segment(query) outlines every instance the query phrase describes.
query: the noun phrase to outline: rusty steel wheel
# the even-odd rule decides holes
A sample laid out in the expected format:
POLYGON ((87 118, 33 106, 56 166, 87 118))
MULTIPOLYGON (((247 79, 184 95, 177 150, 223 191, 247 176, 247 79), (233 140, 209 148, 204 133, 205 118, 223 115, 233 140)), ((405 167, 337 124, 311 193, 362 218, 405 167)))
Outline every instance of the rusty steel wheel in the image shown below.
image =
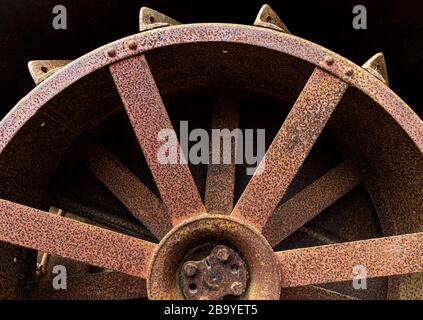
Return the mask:
POLYGON ((147 8, 140 10, 140 33, 104 46, 74 61, 31 61, 29 67, 37 87, 18 103, 0 124, 0 247, 0 296, 34 299, 98 299, 147 297, 153 299, 284 299, 423 298, 423 124, 404 102, 389 89, 383 55, 379 54, 360 67, 326 49, 290 34, 283 23, 267 5, 260 10, 253 26, 226 24, 197 24, 185 25, 147 8), (159 143, 155 138, 162 128, 179 128, 179 120, 188 120, 191 128, 266 128, 266 167, 261 175, 247 176, 243 165, 160 165, 156 157, 159 143), (68 290, 54 290, 51 285, 52 267, 58 264, 66 265, 68 272, 68 290), (353 268, 358 265, 367 268, 367 291, 352 288, 353 268), (39 254, 38 272, 36 276, 37 250, 39 254))

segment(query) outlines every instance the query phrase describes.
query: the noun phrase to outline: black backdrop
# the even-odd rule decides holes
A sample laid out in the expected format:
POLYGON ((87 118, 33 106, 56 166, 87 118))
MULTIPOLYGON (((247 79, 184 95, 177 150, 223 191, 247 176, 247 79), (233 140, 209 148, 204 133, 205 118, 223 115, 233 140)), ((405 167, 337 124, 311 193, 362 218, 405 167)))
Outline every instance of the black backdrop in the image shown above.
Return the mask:
MULTIPOLYGON (((0 0, 0 76, 1 86, 0 119, 34 86, 27 70, 27 61, 37 59, 74 59, 102 45, 138 31, 138 14, 140 7, 147 6, 164 13, 184 23, 197 22, 224 22, 252 24, 259 9, 265 0, 259 1, 200 0, 192 1, 159 0, 153 1, 124 0, 0 0), (68 15, 68 30, 53 30, 52 25, 52 8, 58 4, 66 6, 68 15)), ((423 69, 423 0, 384 1, 356 0, 317 0, 313 1, 299 0, 266 0, 279 15, 293 34, 308 39, 332 50, 360 65, 378 51, 384 52, 387 62, 391 88, 422 117, 423 95, 420 82, 423 69), (356 30, 352 28, 353 6, 359 4, 366 5, 368 16, 368 30, 356 30)))

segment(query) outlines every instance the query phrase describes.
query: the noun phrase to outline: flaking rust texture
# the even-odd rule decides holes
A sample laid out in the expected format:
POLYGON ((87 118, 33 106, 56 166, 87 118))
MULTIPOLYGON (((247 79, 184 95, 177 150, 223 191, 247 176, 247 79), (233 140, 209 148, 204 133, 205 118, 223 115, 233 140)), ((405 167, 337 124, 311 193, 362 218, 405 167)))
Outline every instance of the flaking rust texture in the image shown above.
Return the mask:
POLYGON ((247 265, 237 252, 227 246, 219 245, 214 247, 209 255, 202 259, 194 261, 190 260, 186 261, 182 266, 179 278, 180 287, 186 299, 191 300, 218 300, 228 296, 240 297, 247 289, 248 274, 247 265))
POLYGON ((368 169, 361 169, 359 165, 354 160, 350 159, 342 163, 333 169, 288 200, 275 209, 266 224, 263 230, 264 235, 273 246, 277 245, 292 233, 311 220, 334 202, 371 175, 368 169))
POLYGON ((235 217, 242 217, 261 231, 280 200, 284 195, 301 166, 342 97, 347 87, 346 83, 317 68, 313 73, 268 150, 264 158, 265 160, 258 168, 261 172, 253 176, 231 214, 235 217), (257 202, 257 198, 262 200, 257 202))
POLYGON ((0 200, 0 240, 54 254, 110 269, 124 272, 135 276, 146 277, 149 261, 156 245, 146 241, 140 240, 114 232, 65 218, 7 201, 0 200))
MULTIPOLYGON (((386 68, 380 78, 368 64, 364 69, 317 45, 290 35, 282 22, 269 7, 264 6, 256 22, 257 27, 226 24, 198 24, 169 26, 178 22, 152 10, 141 10, 140 26, 143 32, 108 44, 44 76, 34 73, 38 86, 17 104, 0 124, 0 161, 16 167, 14 174, 23 178, 21 182, 4 169, 0 173, 4 186, 1 198, 15 201, 0 200, 0 240, 115 271, 69 278, 70 288, 65 297, 45 289, 46 281, 25 281, 32 289, 25 294, 32 299, 59 298, 125 298, 178 299, 222 298, 228 295, 249 299, 297 298, 311 295, 317 299, 349 299, 353 298, 312 285, 353 279, 352 267, 360 263, 367 267, 369 278, 421 272, 423 263, 422 232, 418 230, 403 235, 275 252, 272 248, 362 182, 371 177, 370 185, 378 185, 373 181, 387 181, 381 193, 392 203, 373 202, 380 212, 393 208, 412 209, 409 214, 419 215, 415 209, 422 188, 418 189, 423 165, 423 126, 421 120, 387 86, 386 68), (256 174, 251 179, 234 207, 236 181, 234 164, 212 164, 208 169, 204 203, 175 135, 176 163, 161 163, 158 155, 161 145, 157 139, 164 128, 173 132, 172 121, 161 95, 166 83, 157 80, 153 74, 154 52, 165 52, 175 47, 196 49, 204 45, 220 46, 218 57, 211 50, 200 61, 210 69, 205 84, 212 85, 226 80, 232 85, 245 85, 237 80, 236 71, 224 73, 219 62, 235 52, 241 61, 246 48, 253 47, 265 56, 279 54, 282 61, 301 61, 303 74, 286 65, 284 71, 304 80, 302 89, 292 88, 299 93, 256 174), (29 198, 28 186, 40 186, 49 179, 64 158, 72 155, 72 146, 81 136, 113 114, 121 104, 126 112, 160 195, 160 199, 121 162, 104 147, 91 148, 81 159, 102 184, 142 223, 161 241, 158 245, 113 231, 51 214, 19 203, 42 207, 41 196, 29 198), (364 166, 349 154, 347 159, 283 203, 279 204, 323 131, 331 121, 338 134, 364 158, 364 166), (211 243, 214 249, 195 259, 189 255, 195 248, 211 243), (28 173, 28 153, 42 163, 44 169, 28 173), (366 137, 375 137, 382 128, 391 128, 385 140, 376 144, 366 137), (393 162, 390 156, 400 151, 408 156, 406 164, 393 162), (14 151, 25 145, 29 151, 15 156, 14 151), (403 190, 396 189, 392 177, 402 182, 403 190), (362 119, 352 125, 342 117, 345 112, 347 120, 362 119), (46 131, 54 138, 45 142, 46 131), (57 158, 52 150, 62 150, 57 158), (109 92, 103 97, 98 90, 109 92), (398 142, 393 149, 390 141, 398 142), (406 180, 412 173, 416 178, 406 180)), ((213 128, 236 128, 242 108, 233 98, 218 96, 211 124, 213 128)), ((13 285, 10 276, 0 280, 0 288, 5 296, 17 296, 22 288, 13 285)), ((186 57, 188 66, 171 66, 188 79, 200 79, 186 57)), ((383 228, 391 233, 418 228, 415 224, 407 229, 396 220, 395 225, 383 228)), ((270 75, 265 79, 270 88, 278 88, 277 79, 270 75)), ((251 64, 252 74, 259 75, 263 67, 251 64)), ((406 219, 402 219, 407 226, 420 218, 406 219)), ((186 86, 196 86, 183 78, 170 81, 187 81, 186 86)), ((274 60, 265 57, 263 61, 273 66, 274 60)), ((260 87, 253 90, 266 92, 260 87)), ((247 71, 243 80, 248 81, 247 71)))
POLYGON ((156 182, 165 206, 172 219, 173 224, 176 225, 186 219, 200 214, 206 211, 188 167, 186 158, 180 151, 180 147, 159 92, 145 57, 141 55, 112 65, 110 69, 137 137, 156 182), (173 149, 178 150, 176 162, 183 164, 163 163, 166 159, 158 160, 158 153, 161 145, 157 138, 162 136, 160 132, 167 129, 175 134, 175 145, 173 149))
MULTIPOLYGON (((236 160, 236 147, 235 139, 231 139, 230 145, 231 157, 230 161, 223 159, 224 149, 229 146, 219 143, 220 151, 218 159, 213 159, 213 151, 211 145, 210 156, 210 163, 207 169, 207 175, 205 197, 205 205, 208 213, 230 214, 233 208, 235 182, 236 160)), ((239 106, 235 100, 226 98, 217 98, 214 104, 214 109, 212 123, 212 129, 226 129, 231 131, 238 127, 239 117, 239 106)))
MULTIPOLYGON (((224 215, 203 215, 198 218, 192 219, 173 229, 161 242, 152 260, 147 286, 149 298, 154 299, 184 299, 178 285, 174 280, 176 275, 180 273, 181 264, 188 253, 197 246, 211 242, 220 243, 230 243, 232 247, 237 249, 239 255, 248 267, 248 271, 251 276, 243 299, 278 299, 280 294, 280 278, 279 267, 272 249, 265 239, 251 227, 224 215)), ((230 280, 229 287, 234 283, 230 280)))
POLYGON ((421 272, 423 263, 423 232, 412 234, 338 244, 324 246, 313 248, 307 248, 277 253, 278 259, 281 265, 281 269, 286 271, 282 276, 282 286, 286 287, 313 284, 328 283, 354 279, 354 266, 365 266, 367 277, 372 278, 382 276, 421 272))
POLYGON ((84 162, 102 183, 127 207, 129 211, 149 229, 159 240, 172 228, 170 218, 162 202, 132 173, 115 157, 102 146, 96 146, 91 149, 86 151, 82 157, 84 162))
POLYGON ((262 28, 255 28, 246 26, 223 24, 205 24, 197 25, 193 24, 153 30, 147 33, 138 34, 115 42, 111 44, 100 48, 72 62, 47 79, 21 101, 17 105, 0 124, 0 152, 19 128, 46 102, 69 86, 88 74, 108 65, 155 48, 161 48, 173 45, 200 42, 218 42, 239 43, 258 46, 279 51, 296 57, 317 65, 361 90, 372 98, 397 120, 416 143, 420 150, 423 151, 423 131, 420 120, 404 102, 380 81, 366 71, 332 52, 308 41, 291 35, 262 28), (137 45, 135 50, 129 49, 128 41, 135 41, 137 45), (333 62, 329 64, 325 62, 328 55, 332 58, 333 62), (107 54, 113 47, 114 53, 111 57, 107 54))

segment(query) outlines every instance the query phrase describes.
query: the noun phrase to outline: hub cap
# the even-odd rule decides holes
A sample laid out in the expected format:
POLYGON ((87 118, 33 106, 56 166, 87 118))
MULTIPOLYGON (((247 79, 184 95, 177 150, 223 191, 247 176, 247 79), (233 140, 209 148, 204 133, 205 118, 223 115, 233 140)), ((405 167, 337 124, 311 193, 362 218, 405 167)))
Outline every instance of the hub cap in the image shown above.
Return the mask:
POLYGON ((173 229, 161 242, 152 260, 147 286, 149 299, 219 299, 229 295, 249 299, 278 299, 280 294, 280 276, 277 262, 273 250, 264 237, 252 228, 232 218, 224 216, 205 215, 195 219, 191 220, 173 229), (213 247, 211 253, 200 260, 191 260, 191 257, 202 256, 207 251, 207 247, 213 247), (215 246, 211 243, 221 243, 215 246))

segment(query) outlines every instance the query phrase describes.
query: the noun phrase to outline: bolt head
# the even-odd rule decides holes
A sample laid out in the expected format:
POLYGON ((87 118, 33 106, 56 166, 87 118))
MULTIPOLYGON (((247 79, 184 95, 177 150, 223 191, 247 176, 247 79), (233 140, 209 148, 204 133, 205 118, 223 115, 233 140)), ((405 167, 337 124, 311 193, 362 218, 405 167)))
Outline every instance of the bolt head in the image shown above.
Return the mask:
POLYGON ((216 258, 222 262, 226 262, 229 259, 230 255, 230 254, 228 250, 224 248, 218 248, 215 253, 216 258))
POLYGON ((131 50, 135 50, 137 48, 137 44, 134 40, 130 40, 128 43, 128 48, 131 50))
POLYGON ((45 266, 39 263, 37 263, 36 268, 36 276, 39 277, 43 277, 47 274, 47 270, 46 270, 45 266))
POLYGON ((183 266, 184 274, 189 277, 193 277, 196 273, 198 269, 197 265, 193 264, 195 263, 188 262, 183 266))
POLYGON ((244 289, 242 283, 238 282, 234 282, 231 286, 231 290, 232 294, 236 296, 240 296, 243 293, 244 289))
POLYGON ((349 68, 345 71, 345 75, 350 76, 354 75, 353 74, 353 69, 349 68))
POLYGON ((332 66, 334 62, 334 58, 330 56, 326 56, 325 59, 324 58, 326 64, 330 66, 331 64, 332 66))
POLYGON ((116 49, 112 48, 111 48, 107 50, 107 55, 110 57, 115 57, 116 55, 116 49))

